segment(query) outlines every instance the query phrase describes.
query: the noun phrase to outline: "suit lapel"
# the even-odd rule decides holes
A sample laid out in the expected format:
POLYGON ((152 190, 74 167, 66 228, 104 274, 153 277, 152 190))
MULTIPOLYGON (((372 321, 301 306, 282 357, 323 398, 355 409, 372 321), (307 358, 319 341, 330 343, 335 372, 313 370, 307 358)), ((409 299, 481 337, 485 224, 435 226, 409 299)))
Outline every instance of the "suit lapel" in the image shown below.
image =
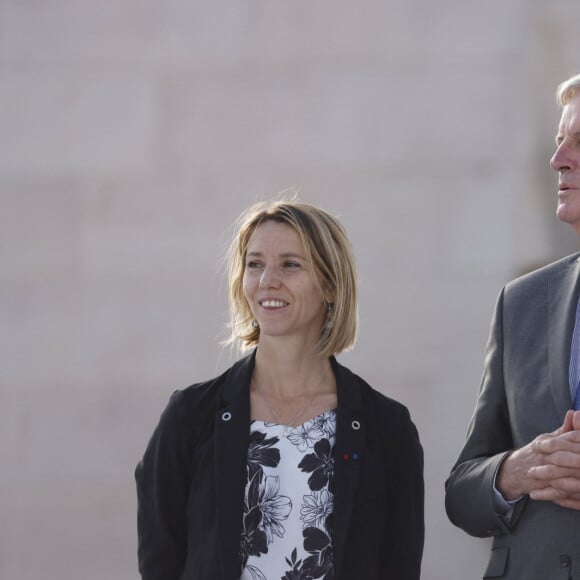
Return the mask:
POLYGON ((550 381, 553 395, 558 411, 562 417, 571 406, 569 379, 570 350, 573 331, 574 329, 579 286, 580 263, 577 256, 572 261, 565 263, 550 281, 548 290, 549 310, 548 344, 549 356, 550 381))
POLYGON ((254 364, 255 353, 233 365, 224 386, 223 397, 223 405, 215 416, 215 485, 218 525, 218 536, 221 541, 220 553, 224 555, 221 559, 223 578, 238 578, 241 573, 240 553, 245 484, 247 476, 247 453, 250 423, 250 409, 249 386, 254 364))
POLYGON ((339 571, 341 567, 356 494, 360 475, 361 463, 366 460, 366 421, 361 409, 360 393, 347 369, 338 364, 335 359, 331 357, 331 362, 335 374, 337 385, 337 426, 335 446, 334 499, 334 509, 333 520, 334 534, 333 538, 334 550, 335 570, 339 571))

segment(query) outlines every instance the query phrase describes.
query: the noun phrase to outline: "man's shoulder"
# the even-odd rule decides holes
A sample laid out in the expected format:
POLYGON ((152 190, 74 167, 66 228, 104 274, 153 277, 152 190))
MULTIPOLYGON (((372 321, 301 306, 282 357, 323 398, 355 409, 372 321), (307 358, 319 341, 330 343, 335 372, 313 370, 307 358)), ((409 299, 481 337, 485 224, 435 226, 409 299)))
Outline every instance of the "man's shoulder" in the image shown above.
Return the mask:
POLYGON ((522 291, 527 291, 546 284, 579 263, 580 257, 580 251, 555 261, 538 268, 513 280, 506 285, 506 292, 510 293, 522 291))

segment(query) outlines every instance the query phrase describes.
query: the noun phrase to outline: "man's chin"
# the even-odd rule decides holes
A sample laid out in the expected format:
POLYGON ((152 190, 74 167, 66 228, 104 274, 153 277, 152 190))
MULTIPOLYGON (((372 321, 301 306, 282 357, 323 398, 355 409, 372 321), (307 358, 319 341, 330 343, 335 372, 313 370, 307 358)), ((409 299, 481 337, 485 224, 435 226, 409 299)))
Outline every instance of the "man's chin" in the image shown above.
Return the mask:
POLYGON ((567 224, 578 234, 580 234, 580 215, 576 215, 572 216, 565 212, 556 211, 556 216, 562 223, 567 224))
POLYGON ((564 203, 560 203, 557 208, 556 215, 559 221, 567 224, 580 234, 580 204, 573 204, 576 206, 571 208, 570 204, 564 203))

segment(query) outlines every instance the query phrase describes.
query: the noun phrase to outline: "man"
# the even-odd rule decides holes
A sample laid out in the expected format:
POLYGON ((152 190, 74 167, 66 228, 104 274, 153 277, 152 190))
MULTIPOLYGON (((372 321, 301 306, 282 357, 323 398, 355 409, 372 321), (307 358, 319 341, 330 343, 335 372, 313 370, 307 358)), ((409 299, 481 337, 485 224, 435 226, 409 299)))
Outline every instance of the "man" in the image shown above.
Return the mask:
MULTIPOLYGON (((580 579, 580 410, 580 391, 576 397, 580 380, 580 252, 509 283, 500 293, 493 319, 479 395, 465 445, 446 483, 446 511, 452 522, 474 536, 494 536, 490 559, 484 578, 501 578, 517 580, 580 579)), ((580 233, 580 75, 575 75, 558 87, 558 97, 562 110, 551 167, 559 173, 557 217, 580 233)))

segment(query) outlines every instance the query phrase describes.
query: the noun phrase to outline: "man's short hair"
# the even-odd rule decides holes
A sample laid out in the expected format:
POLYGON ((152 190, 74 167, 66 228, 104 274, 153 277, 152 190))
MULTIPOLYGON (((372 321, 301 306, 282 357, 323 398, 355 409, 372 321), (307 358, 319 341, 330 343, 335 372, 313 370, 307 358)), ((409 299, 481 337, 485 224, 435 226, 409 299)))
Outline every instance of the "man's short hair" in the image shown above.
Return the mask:
POLYGON ((557 89, 557 99, 559 104, 563 107, 573 98, 580 89, 580 73, 572 76, 568 79, 560 84, 557 89))

